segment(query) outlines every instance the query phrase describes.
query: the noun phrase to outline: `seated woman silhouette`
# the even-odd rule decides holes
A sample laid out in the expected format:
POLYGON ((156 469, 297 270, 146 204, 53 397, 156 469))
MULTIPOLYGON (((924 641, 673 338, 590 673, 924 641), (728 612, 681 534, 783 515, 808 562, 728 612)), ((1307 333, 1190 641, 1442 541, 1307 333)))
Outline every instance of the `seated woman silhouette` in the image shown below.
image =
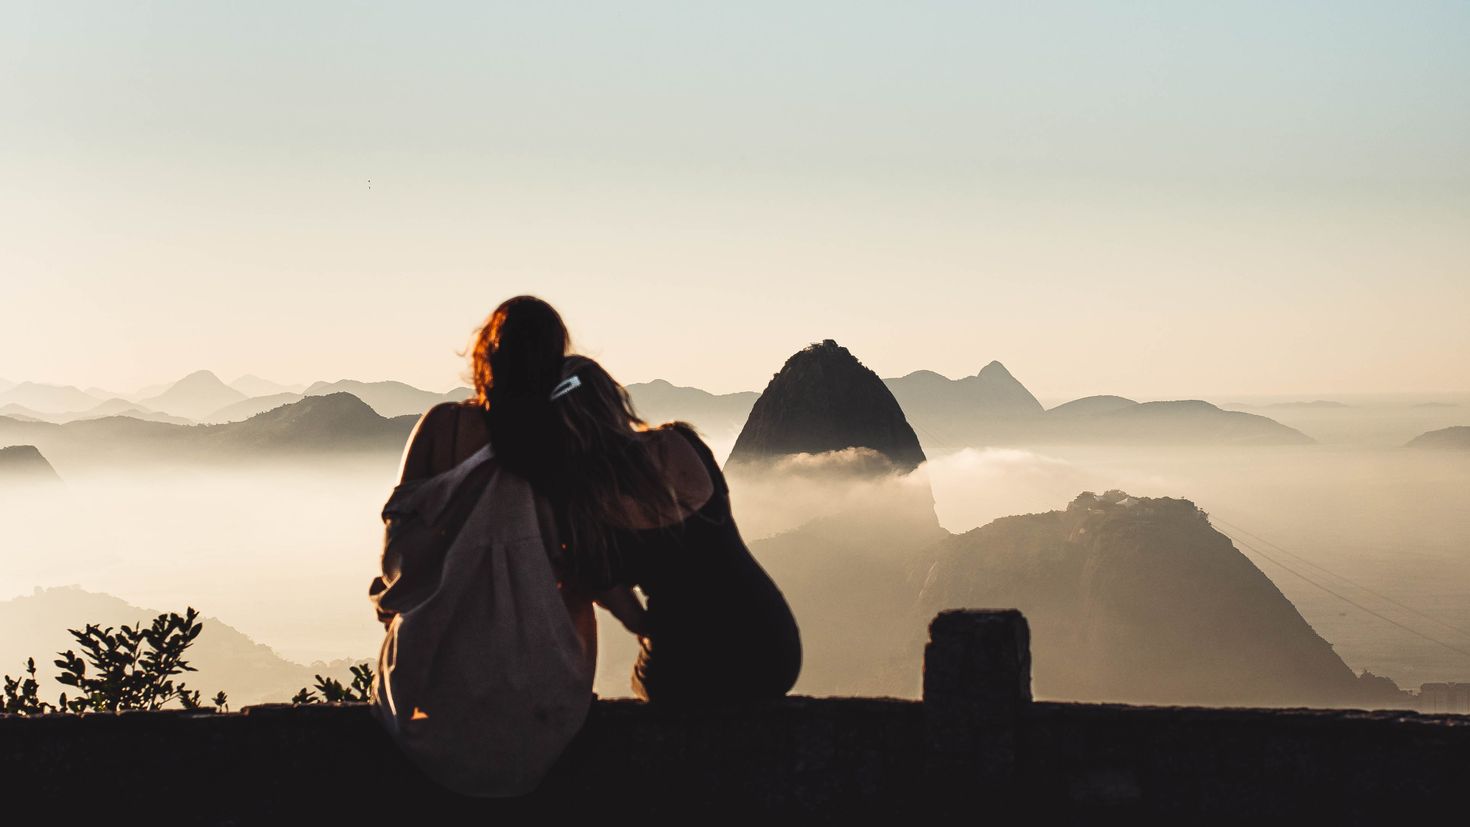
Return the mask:
POLYGON ((800 670, 801 650, 797 625, 781 592, 748 550, 733 519, 726 481, 709 448, 689 425, 675 422, 652 428, 636 415, 627 393, 597 362, 582 356, 567 357, 553 405, 564 436, 561 465, 569 472, 562 492, 568 555, 574 577, 640 637, 641 649, 632 678, 634 692, 647 701, 665 704, 773 699, 792 689, 800 670), (637 585, 647 597, 647 609, 641 609, 628 589, 637 585))
MULTIPOLYGON (((477 333, 471 352, 471 376, 477 395, 460 403, 438 403, 421 417, 409 439, 400 465, 400 484, 434 476, 459 465, 489 443, 499 464, 528 480, 545 497, 562 490, 563 469, 556 463, 562 452, 558 445, 560 435, 549 400, 571 340, 560 314, 546 302, 531 296, 516 296, 497 306, 477 333)), ((561 595, 581 639, 590 670, 596 656, 596 628, 591 595, 561 582, 561 595)), ((374 596, 384 590, 383 578, 375 578, 369 593, 374 596)), ((560 573, 565 566, 565 560, 553 556, 552 567, 560 573)), ((380 612, 380 620, 390 620, 380 612)))
POLYGON ((727 485, 713 455, 690 426, 676 422, 653 428, 636 415, 625 389, 592 359, 565 355, 570 339, 559 313, 539 298, 518 295, 495 309, 478 335, 471 363, 477 396, 464 402, 438 404, 421 418, 405 451, 399 481, 428 477, 454 467, 489 442, 503 467, 526 478, 552 505, 562 549, 552 562, 564 600, 590 658, 595 658, 597 636, 593 600, 610 610, 642 643, 632 679, 634 691, 644 700, 669 704, 705 700, 754 700, 781 696, 794 686, 802 654, 796 624, 784 597, 747 549, 732 518, 727 485), (649 597, 646 610, 631 589, 637 586, 649 597))

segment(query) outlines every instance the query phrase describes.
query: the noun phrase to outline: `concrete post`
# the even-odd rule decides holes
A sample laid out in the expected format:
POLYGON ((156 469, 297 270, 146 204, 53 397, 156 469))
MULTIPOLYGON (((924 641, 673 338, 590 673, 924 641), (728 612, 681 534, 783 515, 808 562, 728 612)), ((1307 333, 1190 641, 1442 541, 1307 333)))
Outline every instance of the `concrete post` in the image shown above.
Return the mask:
POLYGON ((970 807, 981 802, 993 808, 1013 798, 1016 769, 1017 731, 1023 711, 1031 701, 1031 677, 1028 624, 1019 610, 957 610, 940 612, 930 624, 930 639, 925 649, 923 695, 929 782, 940 807, 956 816, 976 812, 970 807))

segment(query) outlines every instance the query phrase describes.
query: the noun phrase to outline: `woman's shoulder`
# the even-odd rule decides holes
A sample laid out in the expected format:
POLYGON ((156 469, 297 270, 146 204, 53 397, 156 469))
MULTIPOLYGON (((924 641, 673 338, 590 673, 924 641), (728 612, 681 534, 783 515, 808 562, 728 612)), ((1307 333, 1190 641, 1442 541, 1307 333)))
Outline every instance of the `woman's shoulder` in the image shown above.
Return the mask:
POLYGON ((682 422, 671 422, 642 432, 655 462, 686 501, 705 503, 714 491, 716 484, 717 465, 712 465, 712 454, 692 426, 682 422))
POLYGON ((460 401, 448 401, 437 403, 421 414, 417 426, 418 431, 439 432, 457 427, 463 416, 470 412, 476 412, 483 414, 484 409, 474 398, 460 401))
POLYGON ((443 402, 435 404, 421 415, 410 434, 400 469, 400 479, 428 476, 453 465, 460 457, 455 456, 456 449, 469 446, 484 429, 476 423, 469 423, 464 418, 466 411, 483 411, 476 401, 472 399, 458 402, 443 402))

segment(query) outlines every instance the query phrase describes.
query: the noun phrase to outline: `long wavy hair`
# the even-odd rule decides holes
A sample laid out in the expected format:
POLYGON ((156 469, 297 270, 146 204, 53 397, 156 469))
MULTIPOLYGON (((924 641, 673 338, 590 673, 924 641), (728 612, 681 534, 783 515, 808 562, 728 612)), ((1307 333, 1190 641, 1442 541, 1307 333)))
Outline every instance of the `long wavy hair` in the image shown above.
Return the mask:
POLYGON ((594 593, 617 583, 628 561, 615 540, 621 531, 642 526, 669 525, 680 509, 675 491, 653 459, 648 443, 639 433, 651 428, 637 413, 627 391, 595 360, 574 354, 564 360, 562 378, 576 377, 578 385, 551 403, 562 435, 560 466, 568 470, 563 493, 564 535, 567 545, 568 578, 594 593))
POLYGON ((472 340, 471 375, 478 405, 486 409, 491 444, 500 463, 529 480, 541 492, 556 500, 566 471, 558 464, 560 435, 550 409, 549 394, 560 379, 562 362, 572 342, 560 314, 548 303, 534 296, 522 295, 506 300, 491 313, 472 340))

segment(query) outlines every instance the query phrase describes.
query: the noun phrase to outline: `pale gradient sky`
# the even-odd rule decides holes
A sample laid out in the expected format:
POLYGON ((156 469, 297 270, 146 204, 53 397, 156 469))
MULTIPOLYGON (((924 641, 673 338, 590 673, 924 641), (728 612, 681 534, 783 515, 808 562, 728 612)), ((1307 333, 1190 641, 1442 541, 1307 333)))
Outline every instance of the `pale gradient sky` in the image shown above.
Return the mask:
POLYGON ((128 389, 210 367, 228 381, 247 371, 282 381, 395 378, 438 390, 457 384, 467 334, 501 298, 534 291, 562 308, 580 344, 628 383, 659 377, 720 391, 760 388, 787 355, 810 341, 835 337, 885 377, 925 368, 960 377, 997 358, 1046 398, 1109 392, 1144 397, 1470 390, 1470 4, 1462 2, 1154 2, 410 3, 0 2, 0 377, 128 389))

